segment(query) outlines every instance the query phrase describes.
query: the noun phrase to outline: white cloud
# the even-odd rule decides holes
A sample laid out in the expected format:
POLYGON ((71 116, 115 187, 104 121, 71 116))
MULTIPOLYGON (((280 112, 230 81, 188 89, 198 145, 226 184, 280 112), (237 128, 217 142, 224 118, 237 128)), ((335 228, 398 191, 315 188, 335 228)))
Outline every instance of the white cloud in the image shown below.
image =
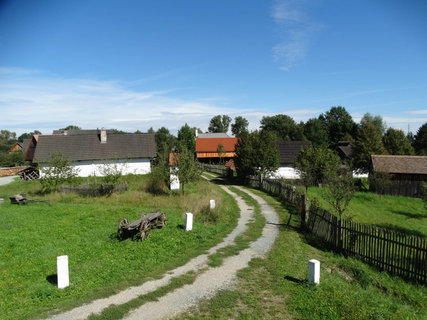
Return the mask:
POLYGON ((271 15, 278 27, 279 31, 279 43, 272 48, 274 60, 280 64, 280 69, 287 71, 288 70, 296 65, 307 53, 313 33, 320 29, 320 25, 316 24, 309 20, 305 13, 304 8, 305 1, 301 0, 276 0, 272 8, 271 15))

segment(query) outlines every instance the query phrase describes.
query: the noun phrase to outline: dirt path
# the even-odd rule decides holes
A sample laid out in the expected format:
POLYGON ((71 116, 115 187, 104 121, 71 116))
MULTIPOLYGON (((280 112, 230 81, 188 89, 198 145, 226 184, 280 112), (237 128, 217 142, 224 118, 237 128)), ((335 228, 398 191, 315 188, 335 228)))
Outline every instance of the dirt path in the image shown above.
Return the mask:
MULTIPOLYGON (((248 266, 249 262, 252 258, 262 256, 269 251, 278 233, 278 228, 271 224, 266 224, 261 237, 251 244, 249 248, 242 251, 238 255, 227 258, 220 267, 208 268, 207 264, 208 256, 214 253, 219 249, 234 243, 234 239, 246 230, 247 224, 253 216, 253 209, 246 204, 243 199, 232 192, 226 187, 220 186, 235 198, 241 211, 237 227, 221 243, 210 249, 208 253, 199 256, 191 260, 186 264, 167 273, 160 279, 149 281, 139 286, 129 288, 107 298, 99 299, 61 314, 53 316, 49 320, 61 320, 86 319, 89 315, 100 313, 111 304, 120 305, 138 297, 156 290, 170 283, 171 279, 181 276, 192 270, 197 271, 207 268, 207 270, 201 273, 193 284, 182 287, 166 295, 155 302, 147 303, 129 313, 124 319, 157 319, 174 316, 200 300, 213 294, 218 290, 230 286, 236 278, 237 271, 248 266)), ((273 209, 265 203, 263 199, 249 192, 247 192, 260 203, 262 212, 268 223, 278 224, 278 218, 273 209)), ((246 192, 242 187, 240 189, 246 192)))

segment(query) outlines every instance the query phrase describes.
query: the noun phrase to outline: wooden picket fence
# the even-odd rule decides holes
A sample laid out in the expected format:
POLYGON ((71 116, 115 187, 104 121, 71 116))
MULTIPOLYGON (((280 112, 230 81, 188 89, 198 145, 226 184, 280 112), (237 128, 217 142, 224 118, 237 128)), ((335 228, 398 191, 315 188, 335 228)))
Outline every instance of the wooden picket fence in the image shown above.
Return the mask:
MULTIPOLYGON (((427 243, 426 238, 408 235, 387 229, 355 222, 348 219, 339 220, 336 216, 325 210, 315 206, 311 206, 308 215, 307 222, 303 213, 302 216, 302 223, 309 232, 325 242, 330 249, 348 256, 353 256, 369 264, 377 267, 381 270, 385 270, 391 274, 422 283, 427 285, 427 243)), ((250 177, 246 183, 251 186, 281 198, 292 204, 301 214, 308 208, 304 194, 298 191, 295 186, 289 185, 277 180, 265 179, 261 180, 257 177, 250 177)))
POLYGON ((354 256, 367 263, 376 266, 381 270, 385 270, 392 274, 396 275, 422 283, 427 284, 427 242, 425 238, 400 233, 396 231, 359 223, 346 219, 340 220, 335 216, 325 210, 318 208, 312 206, 309 211, 308 220, 306 225, 308 230, 327 243, 331 249, 349 256, 354 256))

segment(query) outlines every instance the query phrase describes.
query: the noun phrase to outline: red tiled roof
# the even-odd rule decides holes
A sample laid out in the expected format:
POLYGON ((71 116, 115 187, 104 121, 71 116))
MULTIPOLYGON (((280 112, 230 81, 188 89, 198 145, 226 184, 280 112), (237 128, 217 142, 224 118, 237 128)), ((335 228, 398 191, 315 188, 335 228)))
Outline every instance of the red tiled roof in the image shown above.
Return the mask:
POLYGON ((224 146, 224 151, 227 152, 234 152, 235 150, 235 146, 237 143, 237 138, 233 138, 231 137, 227 138, 223 137, 225 138, 201 138, 196 139, 196 152, 217 152, 218 148, 218 145, 221 144, 224 146))

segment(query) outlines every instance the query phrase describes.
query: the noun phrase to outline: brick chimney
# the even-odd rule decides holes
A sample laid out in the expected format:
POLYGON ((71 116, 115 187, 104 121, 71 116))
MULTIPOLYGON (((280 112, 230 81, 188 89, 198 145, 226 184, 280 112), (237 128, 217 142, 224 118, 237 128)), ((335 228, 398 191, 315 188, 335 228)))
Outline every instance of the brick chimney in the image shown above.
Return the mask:
POLYGON ((100 133, 100 140, 101 144, 106 144, 107 142, 107 130, 105 128, 101 128, 100 133))

